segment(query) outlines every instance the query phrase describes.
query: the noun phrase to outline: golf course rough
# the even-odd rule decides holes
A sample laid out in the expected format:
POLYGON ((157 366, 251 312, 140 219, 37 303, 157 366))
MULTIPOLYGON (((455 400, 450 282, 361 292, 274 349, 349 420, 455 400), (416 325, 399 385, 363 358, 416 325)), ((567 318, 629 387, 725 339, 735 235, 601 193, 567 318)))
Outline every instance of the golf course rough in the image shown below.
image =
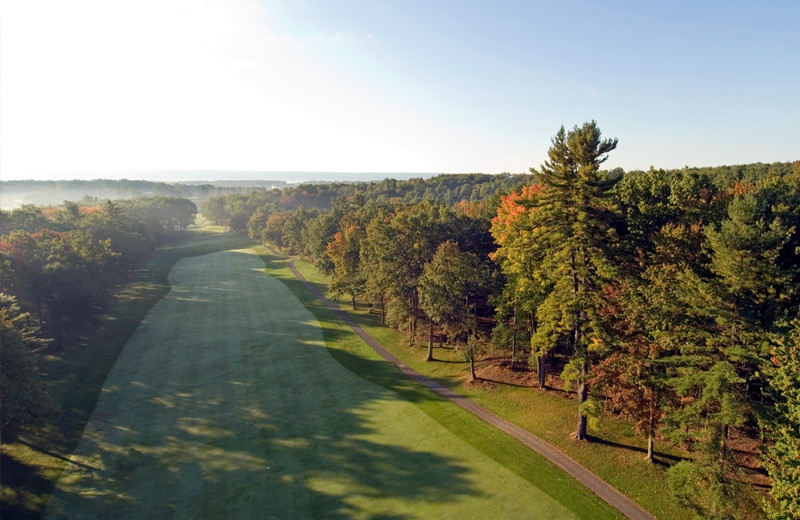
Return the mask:
POLYGON ((170 272, 171 292, 154 306, 124 348, 107 381, 82 438, 49 499, 43 518, 397 518, 534 518, 577 519, 569 504, 562 504, 526 480, 480 452, 393 391, 374 384, 345 369, 326 350, 318 321, 281 282, 265 274, 263 262, 252 250, 237 250, 181 259, 170 272))

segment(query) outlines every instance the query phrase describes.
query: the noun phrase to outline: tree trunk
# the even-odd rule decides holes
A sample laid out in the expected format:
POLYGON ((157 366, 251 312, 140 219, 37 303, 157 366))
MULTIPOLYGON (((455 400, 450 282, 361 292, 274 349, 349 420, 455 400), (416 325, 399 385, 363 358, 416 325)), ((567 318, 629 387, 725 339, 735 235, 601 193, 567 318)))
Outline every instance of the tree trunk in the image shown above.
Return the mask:
POLYGON ((540 354, 537 358, 537 372, 539 388, 546 389, 546 363, 544 354, 540 354))
POLYGON ((474 356, 470 357, 469 364, 470 364, 470 368, 471 380, 475 381, 476 377, 475 370, 474 356))
POLYGON ((381 292, 380 297, 381 317, 381 321, 382 325, 386 325, 385 314, 385 303, 384 296, 381 292))
POLYGON ((415 340, 416 333, 417 317, 417 306, 416 289, 411 293, 410 298, 411 316, 410 319, 411 320, 410 327, 410 344, 413 345, 415 340))
POLYGON ((646 458, 647 462, 654 463, 653 455, 654 435, 656 428, 656 411, 658 407, 660 393, 649 388, 648 393, 650 396, 650 410, 647 427, 648 435, 648 449, 646 458))
POLYGON ((720 460, 724 460, 727 454, 728 450, 729 425, 725 424, 722 429, 722 434, 720 450, 720 460))
POLYGON ((433 350, 434 346, 433 333, 433 320, 429 316, 429 323, 428 346, 428 350, 427 357, 426 361, 434 361, 433 350))
POLYGON ((512 331, 512 346, 511 365, 511 370, 513 371, 515 366, 516 348, 517 341, 516 318, 516 307, 514 307, 514 314, 512 320, 513 320, 512 331))
POLYGON ((42 308, 42 303, 37 299, 36 298, 35 304, 37 312, 38 322, 40 327, 44 327, 44 324, 42 308))
POLYGON ((584 360, 581 367, 581 379, 579 383, 578 392, 579 420, 578 420, 577 429, 574 436, 577 440, 585 440, 587 436, 587 418, 580 409, 581 405, 587 400, 588 394, 588 386, 585 381, 587 369, 587 361, 584 360))
POLYGON ((357 310, 356 299, 355 294, 352 294, 351 297, 352 304, 353 308, 353 310, 357 310))

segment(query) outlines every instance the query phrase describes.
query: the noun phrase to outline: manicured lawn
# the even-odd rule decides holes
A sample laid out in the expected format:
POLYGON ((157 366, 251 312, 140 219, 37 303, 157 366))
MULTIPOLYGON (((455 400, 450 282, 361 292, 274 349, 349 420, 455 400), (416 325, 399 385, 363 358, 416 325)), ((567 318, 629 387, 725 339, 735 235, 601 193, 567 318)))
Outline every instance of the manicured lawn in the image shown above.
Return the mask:
POLYGON ((525 448, 456 407, 403 379, 388 363, 378 359, 356 336, 312 304, 310 312, 294 294, 302 296, 277 259, 269 259, 269 270, 287 283, 264 274, 264 262, 248 249, 181 259, 170 273, 171 292, 152 307, 118 357, 85 430, 48 503, 45 518, 150 517, 233 518, 620 518, 596 497, 525 448))
MULTIPOLYGON (((394 330, 381 325, 379 315, 362 309, 354 312, 349 300, 337 302, 342 309, 347 310, 360 325, 386 348, 414 369, 469 397, 476 402, 557 446, 627 495, 662 520, 691 518, 693 513, 677 505, 667 488, 665 468, 683 455, 680 451, 657 443, 657 465, 644 462, 645 441, 625 422, 609 418, 590 430, 594 442, 577 442, 569 438, 577 420, 577 405, 574 398, 559 392, 542 392, 537 389, 484 382, 477 385, 465 384, 469 369, 453 349, 435 349, 436 362, 424 362, 427 346, 422 341, 411 347, 407 337, 394 330)), ((298 260, 295 265, 324 295, 327 281, 311 264, 298 260)))

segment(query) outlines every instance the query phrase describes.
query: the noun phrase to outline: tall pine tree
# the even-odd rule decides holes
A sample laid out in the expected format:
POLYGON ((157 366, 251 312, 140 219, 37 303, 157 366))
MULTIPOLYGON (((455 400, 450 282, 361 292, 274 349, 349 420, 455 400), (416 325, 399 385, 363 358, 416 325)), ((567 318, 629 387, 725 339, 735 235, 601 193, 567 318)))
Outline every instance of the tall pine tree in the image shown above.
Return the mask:
POLYGON ((539 208, 534 214, 533 242, 545 249, 541 266, 549 284, 549 293, 537 310, 538 329, 531 340, 536 351, 548 350, 561 341, 568 341, 574 354, 563 375, 577 382, 579 402, 579 419, 574 436, 581 441, 586 438, 587 421, 584 408, 588 395, 587 377, 590 366, 590 351, 592 346, 602 344, 604 335, 598 314, 603 286, 613 277, 614 269, 610 260, 610 249, 616 237, 610 222, 614 214, 608 192, 616 182, 598 168, 617 145, 617 139, 602 139, 595 121, 591 121, 566 133, 563 126, 554 137, 548 153, 549 158, 538 171, 530 169, 544 189, 539 196, 539 208))
POLYGON ((765 465, 772 481, 771 495, 775 502, 768 505, 767 512, 771 520, 787 520, 800 517, 800 319, 795 319, 791 325, 791 329, 784 335, 779 335, 773 347, 771 359, 772 367, 768 372, 773 396, 776 402, 775 417, 767 430, 767 435, 773 442, 767 451, 765 459, 765 465))

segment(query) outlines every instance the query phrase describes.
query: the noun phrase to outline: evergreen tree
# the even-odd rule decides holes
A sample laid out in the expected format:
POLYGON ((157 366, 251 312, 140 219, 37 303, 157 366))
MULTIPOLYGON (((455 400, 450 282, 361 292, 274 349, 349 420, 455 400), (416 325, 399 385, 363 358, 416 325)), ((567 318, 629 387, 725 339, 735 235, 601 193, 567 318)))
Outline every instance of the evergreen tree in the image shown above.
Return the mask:
POLYGON ((693 460, 683 460, 668 470, 669 483, 676 497, 682 504, 695 508, 700 514, 714 518, 735 518, 738 482, 736 468, 728 442, 730 427, 740 427, 753 416, 751 404, 747 397, 747 379, 740 371, 743 362, 741 345, 732 342, 728 325, 731 321, 730 312, 713 285, 688 269, 677 270, 669 283, 673 298, 668 305, 670 319, 664 322, 656 333, 662 343, 668 345, 673 355, 665 357, 664 362, 670 369, 669 385, 681 400, 665 414, 663 430, 673 442, 684 443, 693 453, 693 460))
POLYGON ((578 382, 579 418, 575 436, 579 441, 586 438, 586 416, 583 409, 589 393, 586 380, 590 365, 590 351, 593 346, 602 344, 604 335, 597 311, 601 303, 602 288, 613 277, 614 269, 610 259, 615 232, 610 223, 614 214, 608 194, 615 182, 598 169, 617 144, 617 139, 602 139, 597 124, 593 121, 566 133, 563 126, 552 140, 548 161, 535 173, 537 182, 544 188, 538 199, 538 209, 534 214, 533 241, 544 250, 541 267, 549 285, 547 296, 537 310, 538 329, 531 340, 535 349, 547 350, 564 338, 569 342, 574 356, 565 369, 564 375, 578 382))
POLYGON ((771 385, 771 391, 776 402, 776 417, 767 430, 768 437, 774 442, 766 451, 765 466, 770 476, 772 485, 770 493, 775 502, 767 505, 770 520, 788 520, 800 517, 800 319, 795 319, 789 331, 784 335, 779 335, 772 350, 769 378, 771 385))

